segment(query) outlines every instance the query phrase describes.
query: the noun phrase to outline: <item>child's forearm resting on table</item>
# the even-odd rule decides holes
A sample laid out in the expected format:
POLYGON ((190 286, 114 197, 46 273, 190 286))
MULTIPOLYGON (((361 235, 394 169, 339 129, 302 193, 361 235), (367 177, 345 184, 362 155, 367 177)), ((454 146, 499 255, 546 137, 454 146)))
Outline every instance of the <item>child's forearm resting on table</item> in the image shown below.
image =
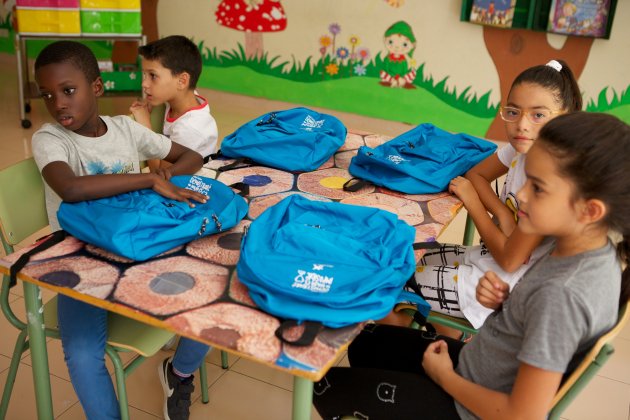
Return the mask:
POLYGON ((542 240, 540 236, 523 233, 517 226, 508 237, 505 235, 498 226, 494 224, 480 200, 472 200, 467 204, 466 209, 473 220, 481 238, 492 256, 502 269, 508 272, 513 272, 526 262, 534 249, 538 246, 542 240))

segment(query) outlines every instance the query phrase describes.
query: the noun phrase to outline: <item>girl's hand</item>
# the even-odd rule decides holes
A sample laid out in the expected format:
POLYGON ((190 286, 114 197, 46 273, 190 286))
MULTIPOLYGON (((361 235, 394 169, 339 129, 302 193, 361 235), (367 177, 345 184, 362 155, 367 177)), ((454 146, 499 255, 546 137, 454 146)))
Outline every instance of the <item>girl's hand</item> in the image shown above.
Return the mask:
POLYGON ((454 371, 452 362, 448 353, 448 347, 446 341, 440 340, 429 345, 426 350, 423 357, 422 366, 425 371, 430 378, 439 385, 442 386, 446 377, 454 371))
POLYGON ((191 200, 201 203, 206 203, 209 197, 200 193, 194 191, 179 187, 159 176, 155 176, 155 181, 152 189, 159 194, 167 198, 182 202, 186 202, 192 209, 195 205, 191 200))
POLYGON ((455 195, 463 202, 465 206, 473 200, 479 200, 479 197, 473 185, 469 180, 463 177, 459 176, 450 181, 449 188, 449 192, 455 195))
POLYGON ((135 100, 130 107, 130 111, 136 121, 146 127, 151 128, 150 114, 151 108, 150 104, 144 101, 140 100, 135 100))
POLYGON ((488 271, 480 279, 476 288, 476 298, 480 304, 487 308, 495 310, 499 308, 509 295, 509 284, 503 281, 492 271, 488 271))

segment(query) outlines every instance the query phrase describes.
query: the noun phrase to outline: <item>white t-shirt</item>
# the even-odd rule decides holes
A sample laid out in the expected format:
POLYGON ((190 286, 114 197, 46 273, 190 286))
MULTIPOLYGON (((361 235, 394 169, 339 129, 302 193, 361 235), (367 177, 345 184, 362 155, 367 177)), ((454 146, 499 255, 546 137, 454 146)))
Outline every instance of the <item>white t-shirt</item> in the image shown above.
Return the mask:
POLYGON ((516 193, 524 186, 526 179, 524 164, 525 165, 525 155, 518 152, 509 144, 497 150, 497 157, 502 164, 508 168, 508 172, 506 176, 502 191, 500 195, 500 200, 503 202, 516 214, 518 210, 518 201, 516 198, 516 193))
MULTIPOLYGON (((66 162, 77 176, 104 174, 123 174, 140 172, 140 162, 149 159, 164 159, 168 154, 171 148, 171 141, 165 136, 158 134, 125 116, 110 117, 106 116, 100 116, 107 127, 107 132, 99 137, 86 137, 75 133, 57 124, 46 123, 33 135, 32 140, 33 155, 40 172, 49 163, 58 161, 66 162)), ((62 199, 45 183, 46 206, 50 225, 53 231, 60 229, 56 214, 62 199)))
POLYGON ((187 111, 176 119, 169 117, 171 110, 170 106, 167 104, 164 118, 163 133, 173 141, 189 148, 195 151, 205 157, 217 151, 218 130, 216 123, 210 112, 210 110, 207 100, 197 94, 196 98, 199 105, 187 111))
MULTIPOLYGON (((458 280, 457 285, 460 309, 467 319, 475 328, 479 328, 493 311, 482 306, 476 299, 476 287, 480 278, 488 271, 494 271, 501 279, 509 284, 511 290, 518 281, 533 264, 553 249, 554 241, 550 238, 545 238, 533 252, 528 261, 510 274, 501 268, 483 245, 468 247, 463 258, 464 262, 458 268, 458 280)), ((525 155, 518 153, 512 146, 508 144, 497 151, 497 155, 501 163, 506 166, 508 170, 500 199, 516 214, 518 210, 518 201, 515 195, 525 183, 526 179, 524 166, 525 160, 525 155)))

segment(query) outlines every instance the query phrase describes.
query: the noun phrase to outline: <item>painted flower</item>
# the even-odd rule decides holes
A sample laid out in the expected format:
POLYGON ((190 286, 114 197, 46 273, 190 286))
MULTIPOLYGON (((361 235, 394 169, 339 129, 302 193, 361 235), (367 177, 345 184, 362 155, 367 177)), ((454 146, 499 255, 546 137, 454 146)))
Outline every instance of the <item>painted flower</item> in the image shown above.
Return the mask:
POLYGON ((397 8, 403 5, 404 4, 404 0, 384 0, 391 6, 397 8))
POLYGON ((333 24, 330 24, 328 29, 331 34, 336 35, 341 31, 340 25, 336 23, 331 23, 333 24))
POLYGON ((349 38, 349 42, 353 47, 359 44, 360 43, 360 39, 356 36, 355 37, 354 35, 349 38))
POLYGON ((370 58, 370 53, 369 49, 365 48, 361 48, 357 50, 357 53, 361 60, 369 60, 370 58))
POLYGON ((366 67, 361 64, 356 64, 353 69, 356 76, 365 76, 366 74, 366 67))
POLYGON ((325 47, 321 47, 319 51, 320 51, 320 53, 322 56, 326 54, 327 48, 325 47))
POLYGON ((343 60, 348 58, 350 53, 348 49, 344 47, 341 47, 337 49, 336 53, 337 57, 343 60))
POLYGON ((330 36, 326 35, 324 35, 319 38, 319 43, 321 47, 328 47, 332 44, 332 40, 330 36))
POLYGON ((326 73, 332 76, 337 74, 339 72, 339 68, 337 64, 333 63, 330 63, 325 67, 326 73))

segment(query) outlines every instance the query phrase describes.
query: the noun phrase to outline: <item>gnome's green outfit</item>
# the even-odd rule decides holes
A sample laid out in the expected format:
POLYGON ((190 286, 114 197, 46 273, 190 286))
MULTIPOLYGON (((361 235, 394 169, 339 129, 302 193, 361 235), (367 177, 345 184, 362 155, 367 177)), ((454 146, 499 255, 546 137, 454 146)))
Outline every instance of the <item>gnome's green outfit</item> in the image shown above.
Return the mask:
MULTIPOLYGON (((383 61, 383 66, 380 73, 380 78, 382 82, 391 83, 392 79, 397 79, 404 78, 406 84, 412 84, 412 83, 416 76, 416 71, 414 68, 410 68, 404 55, 389 53, 383 61)), ((416 43, 416 39, 410 26, 405 21, 399 21, 390 26, 385 33, 384 37, 386 38, 392 35, 400 35, 406 37, 410 42, 414 44, 416 43)), ((410 57, 413 53, 415 48, 412 48, 409 53, 410 57)))

